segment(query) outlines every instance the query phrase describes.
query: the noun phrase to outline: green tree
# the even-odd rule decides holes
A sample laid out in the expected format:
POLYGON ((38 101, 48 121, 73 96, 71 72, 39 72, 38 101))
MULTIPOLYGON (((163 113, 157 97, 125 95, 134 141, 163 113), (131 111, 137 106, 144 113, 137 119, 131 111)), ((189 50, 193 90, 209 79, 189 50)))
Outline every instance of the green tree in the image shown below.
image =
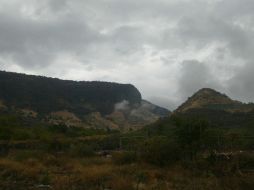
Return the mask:
POLYGON ((176 139, 180 146, 184 151, 186 155, 192 159, 192 160, 195 159, 198 152, 206 147, 205 141, 208 135, 207 130, 209 126, 209 122, 203 119, 188 119, 178 118, 176 121, 176 129, 175 134, 176 139))

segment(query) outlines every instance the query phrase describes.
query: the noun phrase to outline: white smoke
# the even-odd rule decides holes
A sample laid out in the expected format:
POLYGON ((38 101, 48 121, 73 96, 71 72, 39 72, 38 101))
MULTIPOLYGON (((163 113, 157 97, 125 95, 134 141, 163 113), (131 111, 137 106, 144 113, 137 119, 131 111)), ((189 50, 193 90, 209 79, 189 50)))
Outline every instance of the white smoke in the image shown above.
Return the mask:
POLYGON ((115 104, 115 111, 128 111, 130 109, 130 105, 129 101, 125 100, 124 100, 120 102, 115 104))

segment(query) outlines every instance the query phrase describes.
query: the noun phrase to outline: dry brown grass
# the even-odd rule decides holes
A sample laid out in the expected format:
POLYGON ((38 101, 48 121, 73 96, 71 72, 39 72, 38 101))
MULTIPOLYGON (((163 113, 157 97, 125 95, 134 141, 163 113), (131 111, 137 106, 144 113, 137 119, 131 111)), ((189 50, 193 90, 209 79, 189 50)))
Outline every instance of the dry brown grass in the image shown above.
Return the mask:
POLYGON ((159 168, 148 164, 140 163, 135 163, 122 165, 118 165, 106 158, 98 157, 83 158, 57 157, 53 155, 47 155, 42 159, 30 158, 26 160, 13 160, 10 158, 0 158, 0 187, 2 186, 1 181, 14 181, 27 183, 28 182, 32 185, 45 184, 49 184, 56 190, 83 189, 94 190, 106 188, 109 188, 113 190, 129 190, 136 189, 138 183, 138 189, 141 190, 189 190, 193 189, 198 190, 220 190, 222 189, 227 190, 231 189, 242 190, 252 189, 254 176, 249 174, 248 175, 240 176, 217 177, 210 174, 198 174, 179 166, 167 168, 159 168))
POLYGON ((21 162, 13 161, 5 159, 1 159, 0 162, 0 173, 1 177, 7 180, 18 180, 35 181, 39 181, 40 174, 44 172, 47 169, 37 161, 31 159, 24 162, 21 162))
POLYGON ((111 190, 134 190, 134 185, 132 179, 130 177, 126 177, 120 176, 116 178, 115 179, 114 181, 113 179, 110 183, 110 187, 113 189, 111 190))

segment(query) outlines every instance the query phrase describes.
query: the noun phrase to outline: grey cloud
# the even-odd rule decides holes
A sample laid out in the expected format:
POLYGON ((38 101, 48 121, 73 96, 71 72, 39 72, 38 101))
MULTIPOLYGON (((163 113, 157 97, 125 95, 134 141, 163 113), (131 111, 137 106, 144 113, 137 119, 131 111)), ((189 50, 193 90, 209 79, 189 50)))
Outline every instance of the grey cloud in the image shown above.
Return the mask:
POLYGON ((218 81, 216 81, 216 78, 209 72, 209 68, 203 63, 199 62, 195 60, 187 60, 182 63, 182 67, 178 85, 179 87, 179 93, 182 97, 180 100, 185 99, 189 96, 190 96, 199 89, 207 87, 217 89, 217 90, 221 89, 221 88, 218 81))
POLYGON ((249 63, 236 74, 229 82, 229 89, 231 93, 234 98, 239 98, 243 101, 248 102, 254 102, 253 100, 254 90, 254 82, 253 84, 254 78, 253 72, 254 70, 254 62, 250 62, 252 63, 249 63))
POLYGON ((149 37, 144 30, 144 28, 132 26, 121 26, 114 30, 113 30, 112 34, 111 34, 107 36, 108 44, 111 44, 111 48, 112 46, 115 50, 115 51, 119 53, 123 56, 129 55, 141 50, 142 49, 142 45, 148 42, 149 37))
POLYGON ((149 100, 155 104, 159 105, 170 110, 173 110, 177 108, 181 102, 179 100, 175 100, 171 98, 173 97, 167 96, 163 95, 165 96, 157 96, 149 97, 149 100))
POLYGON ((218 0, 214 1, 208 0, 130 0, 126 1, 112 0, 103 0, 99 1, 89 0, 51 0, 39 1, 34 0, 16 1, 2 0, 0 6, 0 69, 9 68, 3 62, 20 66, 25 70, 36 73, 53 74, 57 71, 63 73, 76 79, 77 70, 82 81, 82 68, 84 74, 91 74, 93 80, 113 80, 117 82, 130 82, 139 87, 141 91, 145 92, 144 97, 164 107, 176 107, 186 98, 201 87, 209 87, 226 92, 238 99, 246 101, 254 101, 254 88, 252 84, 253 74, 254 25, 253 0, 218 0), (72 58, 73 62, 61 64, 68 55, 72 58), (24 14, 24 8, 29 10, 24 14), (73 73, 68 73, 71 67, 73 73), (75 64, 79 65, 75 71, 75 64), (55 59, 59 59, 57 64, 55 59))
POLYGON ((65 0, 49 0, 49 3, 48 4, 51 9, 53 10, 51 11, 59 11, 66 8, 68 3, 69 2, 71 1, 65 0))
POLYGON ((89 46, 93 42, 98 41, 101 36, 95 31, 94 31, 87 26, 85 22, 77 18, 65 18, 59 21, 51 21, 47 22, 30 20, 22 18, 14 17, 8 15, 0 14, 0 55, 10 55, 13 59, 24 67, 28 66, 29 67, 33 66, 38 65, 44 66, 51 63, 52 59, 54 59, 58 53, 65 52, 73 53, 81 51, 89 46))
POLYGON ((224 17, 232 19, 234 19, 248 15, 253 15, 254 4, 252 0, 243 0, 245 1, 237 0, 227 0, 223 1, 219 1, 219 3, 215 4, 215 9, 220 17, 224 17))

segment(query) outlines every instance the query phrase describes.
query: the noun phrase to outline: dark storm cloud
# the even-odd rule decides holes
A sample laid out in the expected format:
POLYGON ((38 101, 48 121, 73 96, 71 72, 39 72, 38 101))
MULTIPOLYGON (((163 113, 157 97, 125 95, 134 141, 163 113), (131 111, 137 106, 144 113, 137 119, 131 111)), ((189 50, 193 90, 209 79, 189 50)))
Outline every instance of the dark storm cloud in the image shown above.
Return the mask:
POLYGON ((227 93, 234 98, 246 101, 254 101, 253 69, 254 29, 254 0, 248 0, 138 0, 121 1, 117 0, 47 0, 43 1, 35 0, 1 0, 0 5, 0 69, 38 74, 78 80, 105 80, 135 84, 141 91, 144 97, 149 99, 160 105, 173 109, 194 92, 203 87, 215 88, 227 93))

